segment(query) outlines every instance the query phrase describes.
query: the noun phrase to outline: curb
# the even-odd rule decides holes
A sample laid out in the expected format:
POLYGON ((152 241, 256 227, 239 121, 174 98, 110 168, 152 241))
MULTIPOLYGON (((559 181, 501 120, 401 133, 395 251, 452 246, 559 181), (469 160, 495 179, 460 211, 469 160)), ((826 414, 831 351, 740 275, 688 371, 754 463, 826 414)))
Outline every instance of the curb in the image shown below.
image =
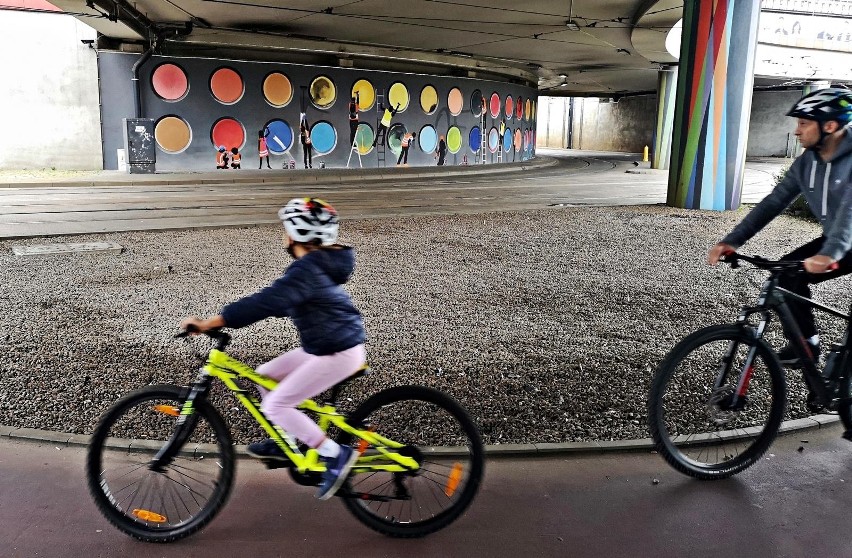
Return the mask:
MULTIPOLYGON (((486 455, 492 457, 542 457, 561 454, 597 454, 615 452, 651 451, 655 448, 650 438, 624 440, 580 442, 518 444, 494 444, 485 446, 486 455)), ((87 446, 91 438, 89 435, 66 433, 48 430, 28 428, 18 428, 6 425, 0 425, 0 439, 7 438, 21 441, 54 443, 65 446, 87 446)), ((838 415, 815 415, 805 418, 786 421, 781 424, 778 434, 781 435, 834 425, 840 421, 838 415)), ((150 449, 151 440, 123 439, 110 444, 111 448, 128 449, 150 449)), ((189 454, 205 455, 210 453, 205 444, 199 444, 189 454)), ((248 458, 245 445, 235 445, 237 457, 248 458)), ((441 451, 438 447, 434 450, 441 451)))
POLYGON ((538 156, 532 160, 514 163, 444 167, 391 167, 372 169, 333 169, 306 171, 300 169, 287 171, 276 169, 274 173, 256 173, 256 176, 236 176, 217 178, 212 178, 210 173, 198 173, 194 176, 187 173, 173 173, 165 172, 159 175, 139 175, 117 174, 113 177, 107 177, 91 180, 27 182, 14 182, 0 183, 0 188, 104 187, 127 186, 233 185, 240 184, 338 184, 346 182, 391 181, 424 178, 456 177, 470 175, 508 174, 547 168, 558 165, 559 161, 555 158, 546 156, 538 156), (154 176, 150 179, 143 179, 142 176, 154 176))

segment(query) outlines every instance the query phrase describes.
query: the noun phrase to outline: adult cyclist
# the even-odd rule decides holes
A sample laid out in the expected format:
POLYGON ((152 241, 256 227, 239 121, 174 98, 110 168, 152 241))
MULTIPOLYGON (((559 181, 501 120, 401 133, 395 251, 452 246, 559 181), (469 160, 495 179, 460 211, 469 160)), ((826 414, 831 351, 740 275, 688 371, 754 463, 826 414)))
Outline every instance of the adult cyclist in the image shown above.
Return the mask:
MULTIPOLYGON (((844 89, 829 88, 813 92, 800 99, 786 115, 797 118, 795 134, 805 150, 793 163, 782 180, 734 229, 709 251, 708 263, 716 266, 721 256, 740 247, 783 211, 799 196, 804 196, 811 211, 822 225, 822 235, 783 256, 782 260, 804 260, 805 274, 783 276, 778 286, 810 299, 810 285, 852 273, 852 139, 849 125, 852 120, 852 92, 844 89)), ((819 336, 812 309, 806 305, 790 300, 789 304, 816 361, 820 353, 819 336)), ((779 353, 780 362, 789 368, 800 368, 802 363, 789 343, 779 353)))

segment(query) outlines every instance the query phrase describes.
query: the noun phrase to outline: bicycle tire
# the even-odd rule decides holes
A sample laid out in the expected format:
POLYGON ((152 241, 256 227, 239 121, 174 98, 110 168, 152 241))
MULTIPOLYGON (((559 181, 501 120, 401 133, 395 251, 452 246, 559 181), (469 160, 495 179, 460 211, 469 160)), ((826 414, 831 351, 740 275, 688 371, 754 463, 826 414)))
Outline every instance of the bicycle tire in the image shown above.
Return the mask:
POLYGON ((218 513, 230 495, 234 476, 234 452, 229 430, 218 411, 205 400, 197 400, 194 409, 198 420, 193 427, 194 440, 204 436, 215 444, 198 447, 198 441, 191 441, 193 455, 179 454, 164 472, 156 472, 145 467, 154 453, 168 438, 168 428, 173 430, 176 419, 172 416, 160 416, 150 404, 156 401, 180 410, 188 389, 173 385, 157 385, 142 388, 126 395, 105 412, 94 431, 88 449, 86 464, 86 475, 89 490, 99 510, 113 526, 133 537, 146 542, 170 542, 187 537, 206 526, 218 513), (125 429, 123 419, 139 427, 140 417, 148 417, 145 426, 155 439, 132 442, 114 435, 125 429), (198 501, 201 491, 198 470, 189 466, 210 467, 217 477, 212 486, 209 499, 202 506, 198 501), (128 472, 113 479, 107 472, 114 459, 134 462, 128 472), (136 471, 144 476, 126 503, 127 496, 118 496, 133 484, 118 488, 136 471), (132 509, 142 484, 149 481, 162 487, 147 490, 142 497, 141 509, 132 509), (214 447, 218 452, 218 459, 205 459, 205 451, 213 451, 214 447), (196 514, 190 511, 193 501, 200 508, 196 514), (181 519, 181 504, 189 516, 181 519), (153 505, 159 492, 159 509, 153 505), (184 500, 181 489, 191 496, 184 500), (151 495, 151 504, 146 506, 149 491, 151 495), (168 526, 159 521, 159 517, 168 521, 168 526), (178 521, 172 525, 172 517, 177 517, 178 521), (140 450, 132 449, 135 443, 140 450))
MULTIPOLYGON (((425 487, 439 505, 446 496, 449 506, 430 515, 432 503, 418 506, 419 520, 402 518, 404 503, 395 514, 393 503, 388 504, 387 512, 381 513, 383 504, 376 505, 362 498, 344 497, 344 504, 355 517, 370 528, 388 536, 407 538, 422 537, 445 527, 460 517, 472 502, 480 486, 484 470, 484 449, 479 431, 466 411, 456 400, 437 390, 421 386, 402 386, 384 390, 371 397, 358 407, 349 418, 350 424, 357 425, 372 424, 378 418, 377 432, 403 443, 408 442, 415 453, 421 452, 421 470, 416 476, 405 473, 364 473, 366 477, 382 486, 380 479, 393 478, 387 482, 400 482, 413 492, 425 487), (457 422, 455 426, 435 435, 452 440, 454 448, 443 448, 441 453, 432 446, 412 444, 414 438, 419 440, 428 435, 420 426, 433 424, 433 419, 444 415, 457 422), (461 489, 454 493, 435 491, 436 479, 443 479, 444 467, 454 471, 458 467, 466 472, 461 489), (414 412, 407 413, 394 404, 410 404, 414 412), (466 458, 464 467, 457 461, 451 467, 443 462, 466 458), (435 414, 427 416, 422 412, 423 407, 435 409, 435 414), (382 417, 396 417, 396 422, 391 421, 391 430, 387 430, 388 423, 382 417), (382 409, 392 407, 383 416, 382 409), (424 510, 428 517, 423 517, 424 510)), ((353 473, 342 488, 346 491, 357 491, 363 482, 353 473)), ((352 443, 352 436, 343 432, 337 439, 342 444, 352 443)))
MULTIPOLYGON (((774 351, 761 339, 755 339, 752 333, 739 325, 717 325, 704 328, 686 337, 673 348, 659 366, 652 381, 648 404, 650 432, 656 449, 669 465, 684 474, 703 480, 723 479, 745 470, 761 458, 776 436, 784 414, 786 399, 786 386, 784 372, 774 351), (732 392, 736 386, 724 386, 715 389, 711 381, 708 389, 702 388, 696 389, 689 385, 702 381, 695 370, 707 369, 718 374, 720 360, 704 363, 699 350, 717 342, 723 347, 729 347, 736 342, 734 358, 740 358, 752 347, 756 347, 755 371, 748 389, 749 398, 743 410, 724 408, 724 394, 732 392), (707 416, 697 419, 696 426, 686 426, 666 413, 667 389, 671 386, 672 400, 676 399, 679 386, 673 376, 681 366, 690 373, 679 384, 685 386, 683 399, 699 400, 707 416), (754 433, 755 425, 750 425, 761 412, 767 416, 763 428, 759 433, 754 433), (712 429, 694 434, 679 434, 677 429, 694 428, 700 430, 702 422, 712 429), (700 460, 706 450, 709 457, 715 447, 716 461, 700 460), (746 445, 744 451, 731 455, 734 448, 745 441, 746 445), (691 355, 698 355, 694 365, 688 360, 691 355), (695 458, 688 452, 698 452, 695 458), (722 430, 711 430, 721 425, 722 430)), ((735 382, 739 375, 735 367, 731 376, 735 382)), ((674 400, 669 408, 676 407, 674 400)))

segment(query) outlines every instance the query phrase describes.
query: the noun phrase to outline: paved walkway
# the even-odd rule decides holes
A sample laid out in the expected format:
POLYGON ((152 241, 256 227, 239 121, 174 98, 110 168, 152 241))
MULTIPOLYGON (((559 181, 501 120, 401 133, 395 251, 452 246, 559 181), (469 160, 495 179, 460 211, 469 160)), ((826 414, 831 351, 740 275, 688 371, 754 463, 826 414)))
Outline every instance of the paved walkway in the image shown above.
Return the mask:
MULTIPOLYGON (((0 189, 0 238, 160 229, 252 225, 277 222, 276 211, 293 196, 320 195, 332 201, 345 218, 378 217, 526 210, 557 205, 625 205, 665 203, 668 172, 647 170, 642 174, 629 174, 637 155, 541 149, 541 161, 513 165, 511 172, 497 172, 497 167, 486 167, 488 174, 477 173, 482 168, 462 167, 303 171, 247 171, 142 176, 108 172, 83 181, 50 182, 45 185, 34 182, 9 182, 0 189)), ((773 186, 772 176, 782 166, 780 161, 748 163, 744 202, 760 200, 773 186)))
POLYGON ((838 425, 778 439, 762 461, 732 480, 705 482, 694 480, 671 470, 657 455, 646 453, 556 456, 548 458, 492 459, 487 462, 484 486, 467 514, 450 527, 420 540, 391 539, 374 533, 351 517, 339 501, 318 502, 310 490, 293 484, 283 470, 268 471, 249 458, 238 462, 235 491, 225 509, 203 532, 175 544, 155 545, 137 542, 111 527, 96 509, 84 486, 84 449, 0 438, 0 555, 10 558, 85 556, 90 557, 178 557, 287 556, 448 557, 495 557, 514 556, 561 557, 700 558, 704 557, 797 558, 808 556, 849 556, 848 511, 852 505, 852 462, 849 457, 852 445, 841 439, 838 425))

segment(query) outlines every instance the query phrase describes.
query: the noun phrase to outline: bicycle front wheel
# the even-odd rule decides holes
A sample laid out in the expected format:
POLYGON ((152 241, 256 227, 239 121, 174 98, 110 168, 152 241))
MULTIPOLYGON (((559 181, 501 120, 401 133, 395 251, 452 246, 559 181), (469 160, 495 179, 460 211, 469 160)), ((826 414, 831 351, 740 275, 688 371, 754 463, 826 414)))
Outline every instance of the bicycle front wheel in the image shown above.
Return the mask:
MULTIPOLYGON (((402 448, 391 450, 416 459, 420 465, 419 470, 408 472, 392 472, 356 467, 343 489, 350 493, 344 500, 345 505, 358 519, 371 528, 384 534, 397 537, 420 537, 441 529, 456 520, 470 505, 480 485, 484 468, 484 449, 478 429, 461 405, 450 397, 434 389, 418 386, 404 386, 384 390, 371 397, 354 411, 348 422, 374 431, 378 434, 406 445, 402 448)), ((352 443, 351 435, 343 434, 338 440, 344 444, 352 443)), ((366 448, 365 456, 377 455, 374 448, 366 448)))
POLYGON ((149 542, 170 542, 191 535, 209 523, 227 500, 233 483, 234 452, 229 431, 219 413, 207 401, 197 401, 193 418, 188 421, 192 429, 179 451, 170 462, 158 468, 152 465, 153 458, 172 436, 177 427, 178 415, 185 398, 185 388, 168 385, 144 387, 125 396, 104 414, 94 432, 88 450, 86 469, 88 486, 97 506, 109 522, 122 531, 138 539, 149 542))
POLYGON ((687 337, 675 346, 660 365, 653 379, 648 403, 650 431, 657 450, 672 467, 685 474, 701 479, 718 479, 730 477, 755 463, 766 451, 777 433, 783 417, 786 395, 784 374, 775 354, 764 341, 755 339, 749 331, 739 325, 719 325, 702 329, 687 337), (743 390, 739 383, 746 370, 745 397, 734 396, 743 390), (749 373, 747 360, 751 354, 753 359, 749 373))

